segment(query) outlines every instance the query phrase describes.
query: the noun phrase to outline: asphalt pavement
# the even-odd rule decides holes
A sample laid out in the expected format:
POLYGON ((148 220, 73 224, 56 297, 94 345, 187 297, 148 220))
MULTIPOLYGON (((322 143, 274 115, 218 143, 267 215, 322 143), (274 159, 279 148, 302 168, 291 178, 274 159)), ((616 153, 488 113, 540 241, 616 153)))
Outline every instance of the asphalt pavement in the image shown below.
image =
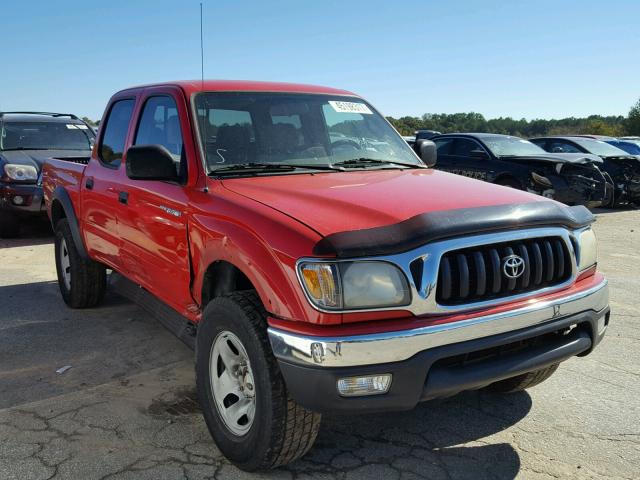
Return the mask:
POLYGON ((612 316, 606 338, 591 356, 570 359, 546 382, 526 392, 507 396, 471 391, 449 399, 426 402, 410 412, 350 417, 325 416, 316 445, 304 459, 268 474, 252 475, 239 471, 221 456, 209 436, 194 395, 193 353, 143 310, 110 292, 101 307, 87 310, 69 310, 61 299, 55 279, 52 238, 46 223, 29 229, 20 239, 0 240, 0 480, 49 479, 237 479, 248 478, 301 479, 418 479, 603 478, 640 479, 640 211, 598 211, 599 265, 610 279, 612 316), (55 370, 70 366, 63 374, 55 370))

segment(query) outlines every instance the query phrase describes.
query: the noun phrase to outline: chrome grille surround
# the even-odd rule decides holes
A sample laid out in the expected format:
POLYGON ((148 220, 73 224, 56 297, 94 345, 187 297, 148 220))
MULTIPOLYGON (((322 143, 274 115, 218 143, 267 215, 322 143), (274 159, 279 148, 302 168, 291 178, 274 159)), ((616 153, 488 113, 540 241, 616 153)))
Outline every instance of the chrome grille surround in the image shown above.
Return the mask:
POLYGON ((297 260, 296 271, 301 288, 314 309, 328 313, 341 313, 398 310, 405 310, 417 316, 450 314, 487 308, 559 291, 573 284, 578 275, 577 264, 579 257, 579 236, 582 231, 590 229, 590 227, 577 230, 570 230, 560 227, 541 227, 488 233, 436 241, 406 252, 391 255, 337 259, 326 259, 307 257, 297 260), (569 277, 564 282, 523 293, 481 301, 451 305, 440 305, 436 299, 437 284, 440 262, 443 255, 448 252, 474 247, 528 239, 558 237, 564 242, 570 258, 571 270, 569 277), (307 262, 325 262, 334 263, 360 261, 381 261, 393 264, 403 272, 408 282, 411 294, 411 303, 406 306, 397 306, 381 308, 370 308, 347 310, 331 310, 319 308, 309 299, 300 276, 300 264, 307 262))

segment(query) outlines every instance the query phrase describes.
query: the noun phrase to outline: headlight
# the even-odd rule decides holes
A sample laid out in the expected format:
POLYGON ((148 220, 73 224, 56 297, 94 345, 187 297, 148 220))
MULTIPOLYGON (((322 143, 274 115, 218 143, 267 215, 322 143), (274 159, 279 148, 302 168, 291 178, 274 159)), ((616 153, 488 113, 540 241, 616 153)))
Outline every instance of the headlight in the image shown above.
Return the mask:
POLYGON ((579 249, 578 254, 578 271, 581 272, 591 267, 597 263, 597 242, 594 231, 589 228, 584 230, 583 230, 576 235, 579 249))
POLYGON ((4 168, 6 176, 13 180, 20 181, 36 181, 38 176, 37 171, 35 167, 29 165, 11 164, 6 164, 4 168))
POLYGON ((346 310, 391 307, 409 305, 411 297, 407 280, 401 270, 389 263, 377 261, 355 261, 353 262, 304 262, 299 265, 299 273, 304 288, 309 298, 317 307, 333 310, 346 310))
POLYGON ((553 185, 550 180, 546 177, 542 175, 538 174, 534 172, 531 172, 531 175, 534 182, 540 185, 551 188, 553 187, 553 185))

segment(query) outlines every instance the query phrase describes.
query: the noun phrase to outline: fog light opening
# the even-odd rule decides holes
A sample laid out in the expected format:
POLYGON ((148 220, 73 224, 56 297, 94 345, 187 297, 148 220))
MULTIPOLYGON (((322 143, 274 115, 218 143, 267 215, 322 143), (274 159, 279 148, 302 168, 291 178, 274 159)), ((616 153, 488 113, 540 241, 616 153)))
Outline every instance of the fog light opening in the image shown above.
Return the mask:
POLYGON ((340 395, 346 397, 373 395, 378 395, 388 393, 392 380, 392 374, 383 374, 379 375, 373 375, 342 378, 337 381, 337 389, 340 395))
POLYGON ((16 205, 22 205, 26 202, 25 201, 24 197, 17 195, 13 197, 13 203, 16 205))

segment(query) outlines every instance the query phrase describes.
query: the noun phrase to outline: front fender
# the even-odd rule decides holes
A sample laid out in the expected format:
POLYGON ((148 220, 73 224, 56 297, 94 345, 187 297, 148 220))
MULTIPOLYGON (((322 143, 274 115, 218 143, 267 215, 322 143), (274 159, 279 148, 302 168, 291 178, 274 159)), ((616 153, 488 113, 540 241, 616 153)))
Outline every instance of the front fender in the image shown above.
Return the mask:
POLYGON ((314 323, 341 323, 341 314, 334 314, 329 317, 312 308, 306 299, 298 282, 295 270, 295 263, 297 259, 312 248, 314 242, 303 229, 307 228, 299 224, 285 226, 264 218, 240 224, 228 217, 216 217, 205 215, 194 215, 190 224, 190 244, 194 274, 192 289, 193 296, 197 303, 202 306, 202 290, 205 273, 210 265, 218 261, 225 261, 235 266, 249 279, 259 295, 266 310, 271 314, 283 319, 308 321, 314 323), (272 232, 268 241, 253 228, 258 223, 264 223, 265 231, 272 232))

